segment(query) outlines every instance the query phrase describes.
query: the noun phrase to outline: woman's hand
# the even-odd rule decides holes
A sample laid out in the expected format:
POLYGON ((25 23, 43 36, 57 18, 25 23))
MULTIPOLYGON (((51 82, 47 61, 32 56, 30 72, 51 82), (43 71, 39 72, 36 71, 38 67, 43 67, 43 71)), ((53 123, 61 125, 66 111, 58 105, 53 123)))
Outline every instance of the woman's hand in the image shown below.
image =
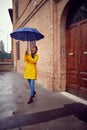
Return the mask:
POLYGON ((29 53, 29 49, 27 49, 25 53, 27 56, 29 53))

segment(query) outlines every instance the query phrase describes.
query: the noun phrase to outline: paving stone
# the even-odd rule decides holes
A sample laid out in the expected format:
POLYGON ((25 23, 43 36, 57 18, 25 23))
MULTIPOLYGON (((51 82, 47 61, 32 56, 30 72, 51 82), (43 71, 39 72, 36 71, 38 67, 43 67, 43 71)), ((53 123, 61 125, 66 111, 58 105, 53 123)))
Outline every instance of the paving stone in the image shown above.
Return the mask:
POLYGON ((21 130, 19 128, 15 128, 13 129, 7 129, 10 130, 21 130))
POLYGON ((64 94, 67 92, 61 93, 63 92, 52 92, 48 90, 45 89, 44 86, 42 86, 36 82, 35 87, 37 93, 32 104, 28 104, 26 103, 29 97, 29 88, 28 84, 26 80, 24 80, 23 76, 15 72, 4 72, 6 73, 1 73, 0 78, 0 130, 54 130, 52 129, 59 130, 87 130, 87 104, 86 100, 84 103, 82 100, 78 100, 78 98, 76 98, 72 99, 70 94, 64 94))
POLYGON ((86 130, 87 128, 87 124, 85 122, 81 121, 78 122, 78 120, 75 116, 72 115, 58 119, 49 121, 45 123, 41 123, 33 125, 21 127, 22 130, 77 130, 78 127, 78 130, 86 130))

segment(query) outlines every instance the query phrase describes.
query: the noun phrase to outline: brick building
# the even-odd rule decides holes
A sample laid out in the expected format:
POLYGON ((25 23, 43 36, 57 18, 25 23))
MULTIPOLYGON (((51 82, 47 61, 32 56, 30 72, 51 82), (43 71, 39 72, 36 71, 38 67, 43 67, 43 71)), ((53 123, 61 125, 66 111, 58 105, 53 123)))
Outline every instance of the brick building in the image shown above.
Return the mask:
MULTIPOLYGON (((39 60, 37 65, 38 71, 38 77, 37 82, 43 86, 43 85, 47 88, 53 91, 63 91, 67 90, 67 91, 76 95, 84 98, 87 99, 87 41, 87 36, 86 38, 87 30, 87 0, 34 0, 13 0, 13 30, 15 30, 20 27, 31 27, 36 28, 43 34, 44 34, 45 38, 41 40, 36 42, 37 45, 39 50, 38 52, 39 56, 39 60)), ((23 74, 24 69, 24 65, 23 56, 27 46, 27 42, 18 41, 14 39, 13 38, 12 45, 13 49, 14 65, 14 69, 18 71, 19 73, 23 74)))

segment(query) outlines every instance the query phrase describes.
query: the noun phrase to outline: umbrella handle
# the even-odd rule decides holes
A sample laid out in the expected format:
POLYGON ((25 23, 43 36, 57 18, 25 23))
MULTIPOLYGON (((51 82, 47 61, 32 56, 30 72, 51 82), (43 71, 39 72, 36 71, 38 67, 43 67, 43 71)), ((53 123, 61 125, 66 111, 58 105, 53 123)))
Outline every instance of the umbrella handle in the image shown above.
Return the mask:
POLYGON ((30 45, 29 47, 29 42, 27 40, 27 48, 29 54, 30 45))

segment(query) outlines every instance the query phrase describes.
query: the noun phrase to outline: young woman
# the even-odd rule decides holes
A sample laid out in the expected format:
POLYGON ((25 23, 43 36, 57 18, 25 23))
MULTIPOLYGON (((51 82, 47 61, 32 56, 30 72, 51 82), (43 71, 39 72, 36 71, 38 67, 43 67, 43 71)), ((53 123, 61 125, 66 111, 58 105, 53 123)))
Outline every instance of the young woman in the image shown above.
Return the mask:
POLYGON ((37 70, 36 65, 39 57, 37 53, 38 49, 37 46, 33 46, 31 49, 31 54, 29 54, 28 50, 26 50, 24 58, 24 60, 26 63, 24 71, 24 78, 27 79, 28 82, 30 87, 30 97, 28 102, 26 103, 29 104, 33 102, 33 98, 35 95, 36 94, 34 86, 35 85, 35 81, 37 78, 37 70))

